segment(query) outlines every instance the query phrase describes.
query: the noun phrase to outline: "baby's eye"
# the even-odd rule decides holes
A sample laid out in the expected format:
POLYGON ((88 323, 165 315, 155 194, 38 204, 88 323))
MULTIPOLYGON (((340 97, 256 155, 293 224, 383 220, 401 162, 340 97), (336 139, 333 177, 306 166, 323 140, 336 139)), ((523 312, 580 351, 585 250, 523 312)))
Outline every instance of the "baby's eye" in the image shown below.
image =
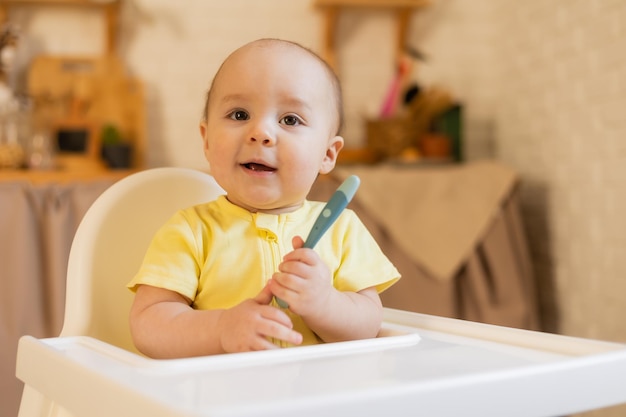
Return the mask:
POLYGON ((249 115, 246 111, 240 110, 235 110, 229 114, 229 118, 233 120, 239 120, 237 121, 247 120, 249 119, 249 115))
POLYGON ((280 122, 285 124, 286 125, 290 126, 294 126, 298 125, 302 123, 301 119, 296 116, 292 115, 287 115, 282 118, 280 122))

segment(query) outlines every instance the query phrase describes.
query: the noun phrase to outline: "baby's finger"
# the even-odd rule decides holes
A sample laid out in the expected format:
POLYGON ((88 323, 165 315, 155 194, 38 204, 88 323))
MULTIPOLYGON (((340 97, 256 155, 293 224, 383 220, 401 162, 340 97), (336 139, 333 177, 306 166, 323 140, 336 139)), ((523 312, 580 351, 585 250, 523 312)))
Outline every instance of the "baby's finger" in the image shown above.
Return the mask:
POLYGON ((290 329, 293 328, 293 324, 289 316, 285 312, 278 308, 271 306, 263 307, 261 315, 262 318, 270 322, 273 322, 279 325, 286 327, 290 329))
POLYGON ((261 291, 254 299, 257 303, 266 305, 270 304, 273 298, 273 295, 268 285, 266 285, 261 291))
POLYGON ((303 338, 302 334, 294 330, 290 330, 287 334, 282 337, 278 337, 279 339, 284 341, 293 345, 299 345, 303 342, 303 338))
POLYGON ((288 327, 282 326, 275 322, 269 324, 264 335, 271 339, 276 339, 294 345, 301 345, 303 337, 300 333, 288 327))
POLYGON ((284 301, 288 304, 297 296, 297 292, 291 287, 294 287, 294 280, 285 274, 275 273, 273 277, 269 282, 269 286, 274 296, 284 301), (284 281, 279 283, 279 279, 284 281))
POLYGON ((298 236, 294 236, 292 239, 292 244, 294 249, 296 249, 300 248, 304 246, 304 241, 302 237, 298 236))
POLYGON ((277 349, 280 347, 273 343, 267 338, 263 335, 258 335, 258 336, 255 341, 255 342, 250 348, 251 351, 259 351, 277 349))
MULTIPOLYGON (((300 262, 309 265, 313 265, 320 260, 319 256, 315 250, 309 248, 297 247, 292 251, 283 256, 283 262, 300 262)), ((295 236, 294 241, 299 238, 295 236)))

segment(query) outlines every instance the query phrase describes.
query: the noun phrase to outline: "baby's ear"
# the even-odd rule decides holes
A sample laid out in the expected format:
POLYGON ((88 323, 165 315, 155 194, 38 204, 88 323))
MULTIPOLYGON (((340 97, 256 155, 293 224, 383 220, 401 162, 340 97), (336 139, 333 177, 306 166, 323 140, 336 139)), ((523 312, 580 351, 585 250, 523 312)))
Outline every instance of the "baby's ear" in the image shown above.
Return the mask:
POLYGON ((207 127, 206 121, 202 121, 199 125, 199 129, 203 143, 203 149, 205 153, 208 151, 208 142, 206 137, 207 127))
POLYGON ((326 174, 330 172, 335 166, 339 152, 344 147, 344 141, 343 137, 339 136, 334 136, 329 142, 324 159, 323 160, 320 169, 320 174, 326 174))
POLYGON ((203 143, 203 151, 205 158, 209 164, 209 171, 210 169, 210 161, 209 144, 207 134, 207 125, 206 121, 202 121, 199 126, 199 128, 203 143))

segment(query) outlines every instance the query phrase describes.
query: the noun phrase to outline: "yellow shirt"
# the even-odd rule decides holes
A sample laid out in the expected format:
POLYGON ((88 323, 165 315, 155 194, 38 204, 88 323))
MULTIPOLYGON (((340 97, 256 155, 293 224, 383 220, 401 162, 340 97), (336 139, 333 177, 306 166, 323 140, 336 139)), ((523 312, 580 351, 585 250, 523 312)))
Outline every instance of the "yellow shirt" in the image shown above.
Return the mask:
MULTIPOLYGON (((305 240, 325 203, 306 201, 302 207, 293 212, 278 215, 250 212, 229 202, 224 195, 216 200, 179 211, 156 233, 148 249, 139 271, 128 285, 133 291, 140 283, 177 292, 192 300, 195 309, 228 309, 258 294, 277 269, 284 255, 292 251, 292 237, 299 235, 305 240)), ((339 290, 356 292, 374 286, 381 292, 397 281, 401 276, 383 253, 371 235, 352 210, 346 209, 318 242, 315 249, 330 270, 334 288, 339 290)), ((301 318, 287 310, 297 331, 303 333, 303 345, 321 343, 316 335, 309 329, 301 318)))

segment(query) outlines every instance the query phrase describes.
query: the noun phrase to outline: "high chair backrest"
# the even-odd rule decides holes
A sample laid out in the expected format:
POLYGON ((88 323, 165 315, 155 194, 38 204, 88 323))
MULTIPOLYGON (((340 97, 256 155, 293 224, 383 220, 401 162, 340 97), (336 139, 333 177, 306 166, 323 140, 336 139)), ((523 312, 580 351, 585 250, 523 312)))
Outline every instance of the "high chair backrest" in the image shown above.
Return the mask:
POLYGON ((133 174, 119 181, 106 190, 90 207, 79 225, 72 244, 69 258, 64 322, 61 336, 87 335, 131 351, 136 351, 131 339, 128 318, 133 295, 125 286, 137 271, 152 237, 159 227, 179 209, 215 199, 224 192, 211 175, 190 169, 169 167, 150 169, 133 174))

